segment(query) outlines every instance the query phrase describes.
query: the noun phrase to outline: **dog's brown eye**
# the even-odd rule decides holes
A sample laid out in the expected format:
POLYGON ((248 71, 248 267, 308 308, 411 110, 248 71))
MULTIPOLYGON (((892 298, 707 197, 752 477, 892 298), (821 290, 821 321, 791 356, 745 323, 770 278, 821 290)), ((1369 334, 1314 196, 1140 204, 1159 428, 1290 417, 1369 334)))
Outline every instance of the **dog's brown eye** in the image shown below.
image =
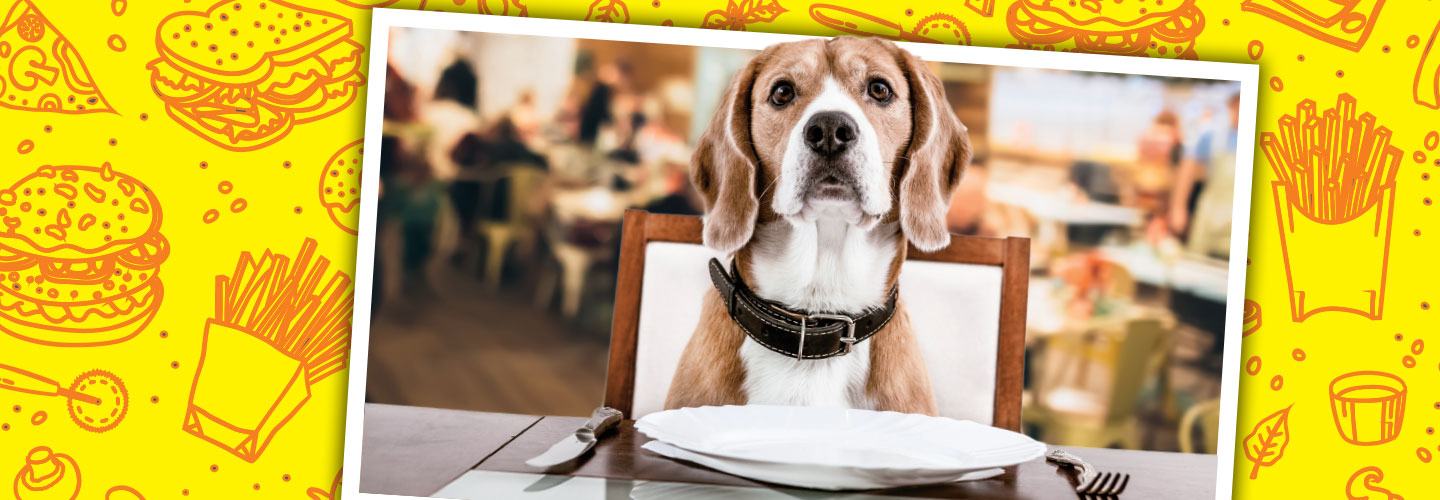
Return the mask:
POLYGON ((882 102, 888 101, 892 95, 891 89, 887 83, 881 80, 874 80, 869 83, 868 88, 868 92, 871 97, 876 100, 882 102))
POLYGON ((771 102, 776 106, 783 106, 792 100, 795 95, 795 91, 792 85, 787 82, 780 82, 772 90, 770 98, 771 102))

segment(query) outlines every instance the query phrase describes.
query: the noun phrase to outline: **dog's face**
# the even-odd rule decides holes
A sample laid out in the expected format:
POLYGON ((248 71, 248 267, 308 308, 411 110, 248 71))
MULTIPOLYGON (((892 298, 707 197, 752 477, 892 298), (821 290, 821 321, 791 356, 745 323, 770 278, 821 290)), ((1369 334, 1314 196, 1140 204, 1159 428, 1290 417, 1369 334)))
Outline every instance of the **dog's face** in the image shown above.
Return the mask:
POLYGON ((780 44, 768 48, 737 73, 715 118, 702 138, 692 162, 692 179, 706 201, 705 244, 729 253, 747 244, 757 223, 771 220, 810 221, 822 218, 838 218, 867 230, 882 220, 900 220, 903 233, 921 250, 937 250, 950 242, 943 220, 949 197, 970 155, 968 137, 946 102, 938 78, 912 54, 884 40, 842 37, 780 44))

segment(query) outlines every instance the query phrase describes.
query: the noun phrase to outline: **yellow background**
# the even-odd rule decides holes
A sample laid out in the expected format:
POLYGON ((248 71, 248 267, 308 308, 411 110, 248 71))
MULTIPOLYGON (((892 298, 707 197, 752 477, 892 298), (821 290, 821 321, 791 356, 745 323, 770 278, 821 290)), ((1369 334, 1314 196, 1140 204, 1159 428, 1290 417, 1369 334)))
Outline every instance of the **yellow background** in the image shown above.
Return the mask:
MULTIPOLYGON (((206 323, 213 310, 215 276, 231 273, 241 252, 295 254, 307 237, 320 241, 320 253, 352 275, 356 238, 331 223, 316 191, 321 169, 334 152, 362 136, 364 94, 343 111, 315 123, 299 124, 277 144, 252 152, 232 152, 205 141, 170 119, 152 89, 146 63, 156 57, 155 28, 169 13, 210 7, 205 0, 132 0, 119 16, 108 2, 35 1, 37 8, 74 46, 115 113, 65 114, 0 110, 0 186, 6 186, 45 164, 101 165, 104 161, 150 185, 160 200, 172 252, 161 273, 167 291, 159 314, 139 336, 115 345, 82 348, 42 346, 0 335, 0 361, 67 383, 91 368, 111 371, 124 381, 131 400, 122 424, 104 434, 84 431, 68 420, 63 399, 0 391, 0 468, 0 497, 8 494, 29 450, 42 444, 76 459, 83 477, 79 498, 103 498, 113 486, 130 486, 148 498, 242 498, 249 496, 272 498, 323 498, 341 463, 346 372, 322 380, 293 420, 286 424, 255 463, 248 463, 180 429, 206 323), (116 51, 106 43, 111 34, 124 38, 126 50, 116 51), (236 214, 227 209, 236 197, 246 198, 248 207, 236 214), (221 211, 214 224, 201 221, 209 208, 221 211), (30 423, 37 410, 49 415, 42 425, 30 423), (228 195, 216 188, 224 180, 235 186, 228 195), (20 141, 32 140, 33 150, 21 154, 20 141)), ((1421 461, 1418 448, 1440 456, 1440 439, 1430 427, 1440 425, 1440 359, 1437 344, 1417 355, 1413 369, 1401 364, 1414 339, 1426 339, 1439 311, 1421 308, 1433 288, 1435 243, 1440 227, 1429 227, 1433 180, 1422 180, 1440 154, 1423 146, 1440 112, 1416 103, 1411 91, 1417 65, 1440 15, 1434 2, 1418 0, 1383 2, 1369 38, 1358 51, 1347 50, 1253 12, 1242 12, 1240 0, 1199 0, 1206 22, 1193 47, 1201 60, 1251 63, 1251 41, 1263 43, 1258 132, 1274 132, 1278 118, 1307 97, 1326 110, 1343 91, 1395 133, 1391 143, 1405 152, 1398 176, 1383 318, 1374 320, 1343 312, 1326 312, 1292 322, 1268 164, 1256 148, 1247 296, 1262 308, 1262 327, 1244 340, 1244 358, 1261 357, 1259 374, 1242 374, 1236 446, 1262 418, 1291 405, 1285 453, 1253 478, 1243 450, 1236 451, 1234 498, 1345 498, 1348 479, 1364 466, 1379 466, 1385 474, 1379 485, 1412 499, 1440 497, 1432 478, 1440 464, 1421 461), (1360 370, 1380 370, 1403 377, 1409 389, 1400 437, 1378 446, 1355 446, 1341 440, 1332 418, 1327 387, 1337 375, 1360 370), (1284 90, 1273 90, 1270 78, 1280 77, 1284 90), (1291 356, 1295 348, 1305 351, 1304 362, 1291 356)), ((975 45, 1002 46, 1017 43, 1007 28, 1009 1, 1000 0, 988 18, 960 1, 901 3, 871 0, 848 6, 909 28, 930 13, 947 13, 965 24, 975 45)), ((694 27, 754 8, 751 1, 627 0, 621 22, 694 27)), ((811 18, 803 0, 765 0, 771 13, 738 24, 750 30, 821 35, 837 35, 811 18)), ((620 0, 525 0, 526 16, 567 19, 595 17, 592 10, 620 0)), ((353 20, 355 41, 369 43, 369 12, 335 0, 297 2, 353 20)), ((1290 252, 1347 266, 1354 241, 1328 241, 1290 252)), ((476 0, 429 0, 426 9, 477 13, 476 0)), ((417 8, 418 0, 403 0, 390 7, 417 8)), ((502 0, 489 0, 488 10, 500 11, 502 0)), ((232 391, 244 393, 245 380, 236 380, 232 391)), ((520 12, 510 0, 508 13, 520 12)))

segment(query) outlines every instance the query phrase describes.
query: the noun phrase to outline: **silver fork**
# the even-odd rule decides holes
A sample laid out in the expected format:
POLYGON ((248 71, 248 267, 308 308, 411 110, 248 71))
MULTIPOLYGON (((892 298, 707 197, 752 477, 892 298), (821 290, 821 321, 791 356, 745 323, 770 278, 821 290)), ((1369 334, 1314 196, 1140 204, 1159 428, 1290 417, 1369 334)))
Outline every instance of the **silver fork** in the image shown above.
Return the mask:
POLYGON ((1126 489, 1131 476, 1126 473, 1104 472, 1096 471, 1090 464, 1079 457, 1063 450, 1055 449, 1046 455, 1047 461, 1055 462, 1064 467, 1072 467, 1078 469, 1079 474, 1076 492, 1082 498, 1116 498, 1126 489))

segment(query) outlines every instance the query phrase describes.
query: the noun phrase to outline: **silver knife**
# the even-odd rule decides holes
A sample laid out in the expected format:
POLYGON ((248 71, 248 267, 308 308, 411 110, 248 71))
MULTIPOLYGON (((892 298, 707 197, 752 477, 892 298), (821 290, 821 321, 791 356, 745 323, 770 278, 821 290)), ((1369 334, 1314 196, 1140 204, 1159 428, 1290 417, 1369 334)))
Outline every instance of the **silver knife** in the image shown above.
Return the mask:
POLYGON ((573 434, 552 445, 547 451, 524 462, 529 466, 541 468, 552 467, 575 459, 593 448, 597 441, 599 436, 613 427, 622 419, 622 413, 615 409, 607 407, 600 407, 595 410, 587 423, 573 434))

